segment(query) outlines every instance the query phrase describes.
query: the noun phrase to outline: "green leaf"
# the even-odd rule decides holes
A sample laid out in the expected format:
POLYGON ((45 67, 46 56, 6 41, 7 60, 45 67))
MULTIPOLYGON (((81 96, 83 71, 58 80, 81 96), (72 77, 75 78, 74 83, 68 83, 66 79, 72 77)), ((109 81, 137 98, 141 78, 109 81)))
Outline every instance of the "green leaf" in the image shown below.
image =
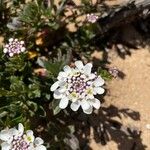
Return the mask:
POLYGON ((50 100, 50 94, 46 94, 45 92, 45 98, 48 100, 50 100))
POLYGON ((41 116, 42 117, 46 117, 46 112, 42 106, 38 106, 37 114, 41 116))
POLYGON ((62 68, 62 62, 57 62, 53 63, 49 62, 45 62, 44 64, 45 68, 49 71, 55 76, 57 76, 60 71, 62 68))
POLYGON ((38 5, 34 2, 29 2, 31 3, 26 4, 24 8, 19 17, 20 20, 29 24, 34 24, 35 26, 37 22, 38 23, 40 18, 39 9, 38 5))
POLYGON ((0 88, 0 97, 7 96, 7 97, 16 96, 18 94, 15 92, 11 92, 13 91, 6 90, 2 88, 0 88))
POLYGON ((38 106, 35 102, 29 101, 26 102, 29 107, 32 108, 32 109, 35 113, 38 109, 38 106))
POLYGON ((3 55, 4 55, 2 46, 0 46, 0 57, 1 59, 3 55))
POLYGON ((54 116, 55 115, 57 115, 61 110, 59 107, 59 101, 61 100, 57 100, 55 98, 52 102, 52 107, 54 116))
POLYGON ((75 131, 75 127, 73 125, 69 125, 68 127, 70 131, 70 132, 72 135, 75 131))
POLYGON ((9 113, 7 111, 4 111, 0 113, 0 118, 6 117, 5 116, 9 113))
POLYGON ((41 60, 40 57, 37 61, 38 65, 40 65, 42 67, 46 68, 49 73, 56 77, 64 65, 63 61, 58 61, 53 63, 49 61, 47 61, 41 60))
POLYGON ((100 69, 99 68, 98 72, 103 79, 106 80, 111 80, 112 78, 111 74, 106 70, 100 69))
POLYGON ((31 84, 27 87, 29 87, 28 92, 28 97, 32 99, 35 98, 40 97, 41 96, 41 92, 39 88, 39 85, 37 84, 31 84))
POLYGON ((58 107, 60 106, 56 106, 54 110, 53 108, 53 114, 56 115, 62 110, 58 107))
POLYGON ((20 78, 16 76, 11 76, 10 79, 11 84, 10 87, 11 91, 13 91, 19 93, 23 93, 25 90, 25 85, 21 78, 20 78))
POLYGON ((5 71, 9 72, 22 71, 23 71, 26 65, 26 60, 25 62, 24 56, 18 55, 16 56, 15 56, 11 58, 8 59, 10 60, 5 63, 6 67, 5 71))
POLYGON ((57 16, 64 10, 66 2, 68 1, 66 0, 62 0, 60 5, 58 9, 57 8, 56 16, 57 16))
POLYGON ((22 115, 19 116, 11 120, 11 123, 16 124, 21 123, 19 122, 23 122, 24 118, 22 115))

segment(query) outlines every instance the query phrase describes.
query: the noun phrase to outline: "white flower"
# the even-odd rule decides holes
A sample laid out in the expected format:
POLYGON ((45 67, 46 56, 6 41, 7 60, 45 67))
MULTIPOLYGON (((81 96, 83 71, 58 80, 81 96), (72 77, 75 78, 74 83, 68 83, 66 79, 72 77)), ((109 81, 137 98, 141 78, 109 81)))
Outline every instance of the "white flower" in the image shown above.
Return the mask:
POLYGON ((3 51, 5 53, 9 53, 7 54, 11 57, 15 55, 16 54, 18 54, 23 52, 27 49, 24 47, 24 41, 18 41, 18 39, 16 39, 10 38, 9 41, 9 43, 5 45, 3 51))
POLYGON ((0 140, 2 141, 1 145, 1 149, 4 150, 46 150, 46 147, 42 145, 44 143, 42 139, 38 137, 36 138, 34 137, 33 132, 32 130, 27 130, 24 134, 24 128, 22 124, 20 123, 19 122, 18 129, 14 128, 3 130, 0 132, 0 140))
POLYGON ((57 77, 58 81, 57 81, 51 86, 50 90, 55 92, 54 93, 53 95, 55 99, 60 99, 59 107, 62 109, 65 109, 68 105, 69 101, 71 101, 72 102, 70 106, 73 111, 77 111, 81 105, 83 112, 87 114, 91 114, 93 109, 93 107, 97 109, 99 109, 100 105, 100 101, 94 97, 95 95, 104 93, 104 89, 101 87, 104 83, 104 80, 99 76, 95 73, 91 73, 92 68, 92 64, 91 63, 87 63, 85 66, 81 61, 76 61, 75 64, 75 68, 70 68, 72 67, 66 66, 64 67, 64 71, 60 72, 57 77))
POLYGON ((97 15, 93 14, 87 14, 86 17, 87 17, 87 21, 91 23, 95 23, 98 19, 99 17, 97 15))

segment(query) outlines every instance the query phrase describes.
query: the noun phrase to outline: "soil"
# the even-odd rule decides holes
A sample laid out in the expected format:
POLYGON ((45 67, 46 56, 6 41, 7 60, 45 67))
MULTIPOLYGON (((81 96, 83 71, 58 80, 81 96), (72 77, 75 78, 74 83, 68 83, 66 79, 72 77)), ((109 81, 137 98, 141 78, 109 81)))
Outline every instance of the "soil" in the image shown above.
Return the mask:
MULTIPOLYGON (((105 101, 107 102, 103 105, 109 106, 107 107, 112 106, 112 105, 121 110, 125 110, 126 109, 132 112, 132 115, 130 116, 125 115, 121 114, 120 116, 116 116, 112 119, 116 120, 122 124, 122 126, 131 128, 141 131, 141 137, 140 135, 141 140, 139 145, 139 141, 136 141, 138 146, 134 146, 137 147, 134 149, 140 150, 144 149, 146 150, 150 150, 150 127, 149 129, 150 120, 150 75, 149 77, 150 71, 150 55, 149 48, 145 48, 143 49, 139 49, 135 51, 133 51, 131 56, 127 56, 125 60, 121 58, 111 54, 111 66, 115 66, 121 70, 125 75, 124 79, 115 79, 106 84, 108 89, 109 89, 109 93, 105 96, 105 101), (145 146, 141 147, 141 142, 143 146, 144 145, 145 146), (134 117, 134 115, 136 116, 137 115, 139 117, 134 117)), ((102 146, 101 144, 96 143, 94 139, 92 139, 92 133, 91 136, 91 141, 90 145, 91 149, 96 150, 129 150, 132 148, 132 144, 130 144, 128 140, 124 139, 121 138, 121 133, 120 135, 118 131, 117 138, 116 136, 118 143, 114 142, 113 139, 108 142, 106 146, 102 146)), ((112 135, 115 136, 117 135, 112 135)))

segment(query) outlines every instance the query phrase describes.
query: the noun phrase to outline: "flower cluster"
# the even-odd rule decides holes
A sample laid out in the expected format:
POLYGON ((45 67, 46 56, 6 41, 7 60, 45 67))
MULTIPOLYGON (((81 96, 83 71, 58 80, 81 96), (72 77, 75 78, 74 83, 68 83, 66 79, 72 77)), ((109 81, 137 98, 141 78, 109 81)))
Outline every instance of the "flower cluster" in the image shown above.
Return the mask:
POLYGON ((93 14, 87 14, 86 17, 87 17, 87 21, 91 23, 95 23, 98 19, 99 17, 97 15, 93 14))
POLYGON ((10 38, 9 41, 9 43, 5 45, 3 51, 5 53, 9 53, 7 54, 11 57, 15 55, 16 54, 18 54, 25 51, 25 49, 26 49, 24 45, 24 41, 20 41, 17 39, 10 38))
POLYGON ((39 137, 35 138, 33 134, 33 131, 32 130, 28 130, 25 132, 24 133, 24 128, 22 124, 20 123, 19 122, 18 129, 14 128, 2 130, 0 133, 0 140, 2 140, 1 147, 2 150, 46 150, 46 147, 41 144, 43 144, 43 140, 39 137))
POLYGON ((84 113, 89 114, 91 114, 93 109, 93 107, 97 109, 99 109, 100 105, 100 101, 96 98, 94 96, 98 94, 102 94, 104 93, 104 89, 101 87, 104 83, 104 80, 100 77, 102 76, 97 75, 97 73, 91 73, 92 68, 92 64, 91 63, 87 63, 85 66, 81 61, 76 61, 75 63, 75 67, 73 68, 66 66, 64 67, 64 71, 60 72, 57 78, 58 79, 51 87, 51 91, 54 91, 54 98, 56 99, 60 99, 59 107, 62 109, 66 108, 70 100, 72 102, 70 106, 73 111, 77 111, 81 105, 82 108, 84 113))

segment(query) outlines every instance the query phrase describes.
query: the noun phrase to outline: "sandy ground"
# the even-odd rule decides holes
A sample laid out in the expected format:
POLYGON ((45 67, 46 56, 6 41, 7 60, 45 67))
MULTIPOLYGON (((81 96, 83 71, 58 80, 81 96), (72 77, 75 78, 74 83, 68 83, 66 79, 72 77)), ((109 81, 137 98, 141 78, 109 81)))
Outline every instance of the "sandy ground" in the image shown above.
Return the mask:
MULTIPOLYGON (((138 119, 134 119, 128 116, 122 115, 121 114, 121 118, 117 117, 115 119, 120 121, 123 126, 128 126, 136 128, 141 131, 141 141, 144 146, 145 146, 144 150, 150 150, 150 130, 149 126, 150 122, 150 53, 148 48, 146 49, 141 49, 134 51, 133 51, 131 56, 127 56, 126 59, 122 59, 113 54, 111 58, 112 62, 111 66, 115 66, 125 73, 125 78, 123 79, 115 79, 109 82, 107 86, 110 91, 109 92, 105 97, 107 105, 111 105, 115 106, 120 109, 128 109, 133 111, 140 115, 138 119)), ((127 142, 123 139, 122 140, 122 144, 111 141, 105 146, 101 146, 100 144, 96 144, 95 140, 91 140, 91 144, 90 145, 93 150, 129 150, 131 149, 127 142)), ((143 149, 137 146, 136 150, 141 150, 143 149)), ((120 138, 122 137, 117 137, 120 138)))

